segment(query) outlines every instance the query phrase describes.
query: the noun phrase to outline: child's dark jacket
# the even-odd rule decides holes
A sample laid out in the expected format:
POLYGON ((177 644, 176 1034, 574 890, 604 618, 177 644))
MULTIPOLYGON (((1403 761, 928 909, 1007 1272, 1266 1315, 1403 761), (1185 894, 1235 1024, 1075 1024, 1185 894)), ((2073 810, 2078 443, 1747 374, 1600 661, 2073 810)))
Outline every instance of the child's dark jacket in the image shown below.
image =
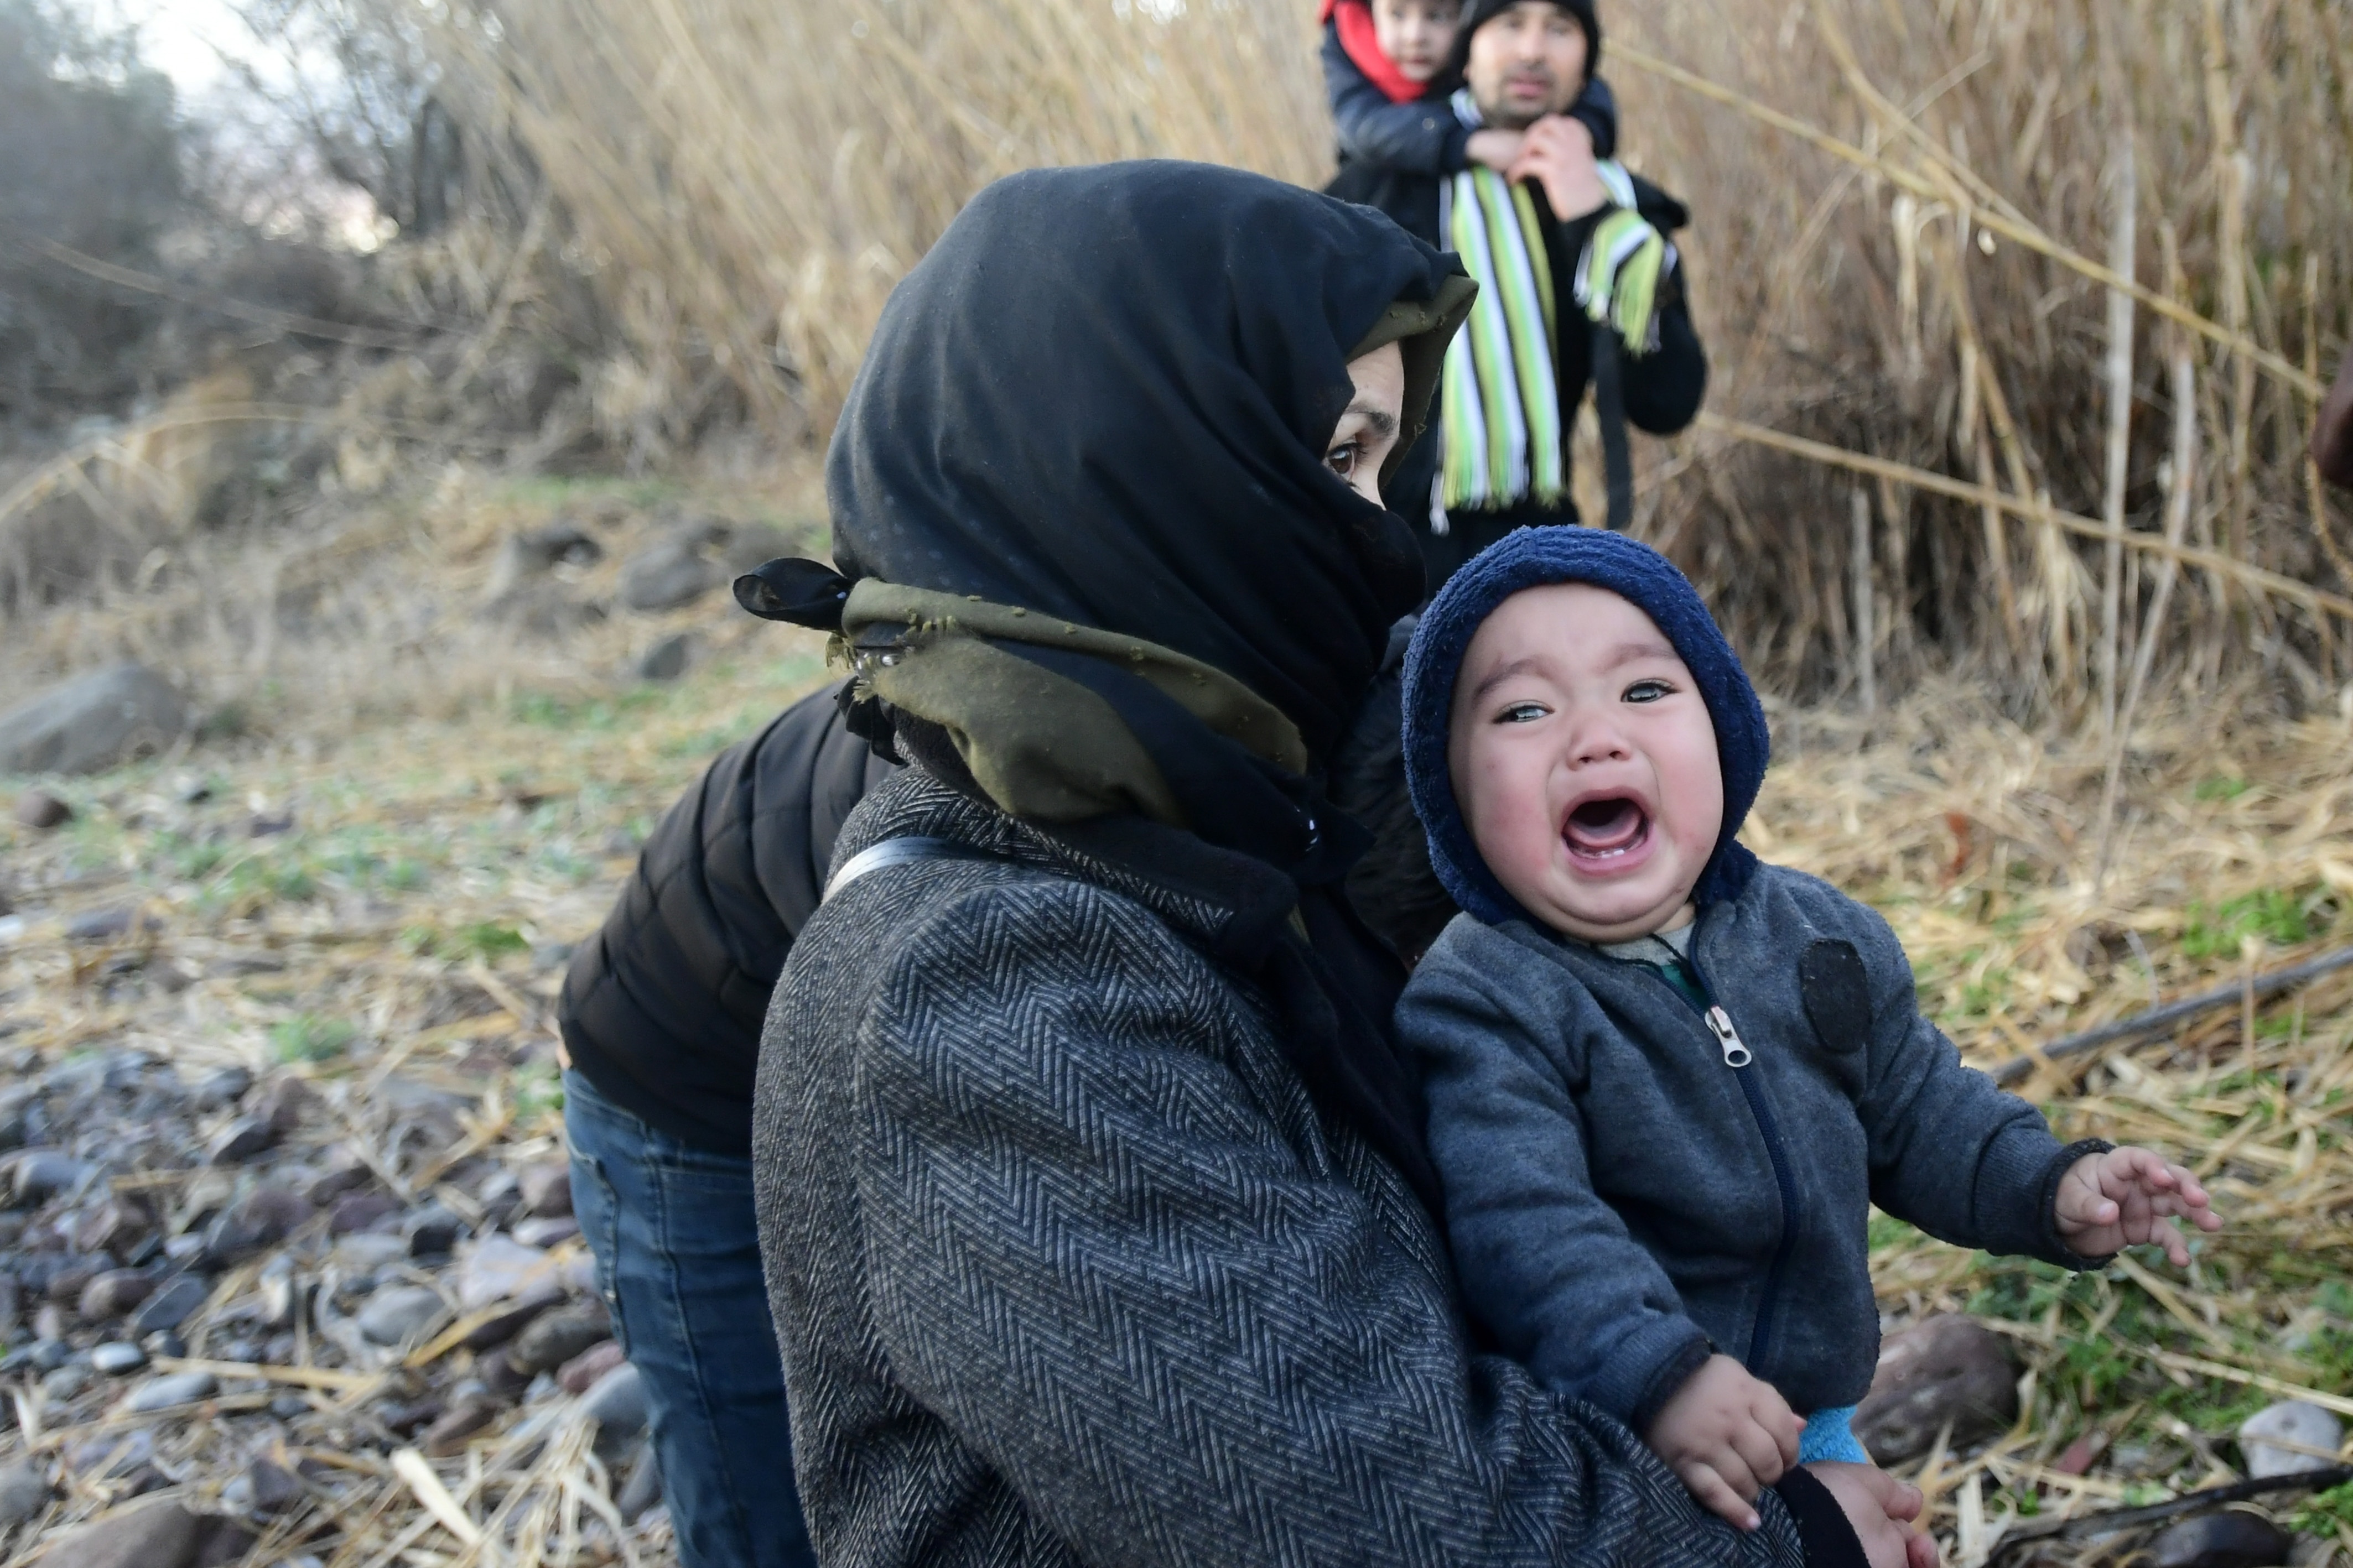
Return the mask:
MULTIPOLYGON (((1447 97, 1457 79, 1448 74, 1419 98, 1401 102, 1390 97, 1347 52, 1335 20, 1325 19, 1321 60, 1338 142, 1338 161, 1344 172, 1351 165, 1426 176, 1452 174, 1467 167, 1466 145, 1472 131, 1450 109, 1447 97)), ((1615 155, 1617 116, 1614 96, 1606 80, 1597 77, 1588 79, 1567 112, 1588 128, 1597 158, 1615 155)))
POLYGON ((1693 967, 1754 1058, 1737 1070, 1697 1010, 1651 966, 1613 957, 1525 922, 1455 918, 1416 971, 1398 1010, 1399 1034, 1422 1065, 1430 1109, 1430 1148, 1444 1182, 1447 1225, 1470 1311, 1546 1384, 1589 1400, 1640 1431, 1713 1349, 1740 1359, 1802 1414, 1857 1404, 1873 1380, 1880 1327, 1867 1271, 1868 1204, 1955 1244, 2083 1268, 2051 1224, 2055 1185, 2072 1160, 2104 1144, 2059 1145, 2033 1106, 2000 1091, 1919 1014, 1909 963, 1884 920, 1813 877, 1763 865, 1736 898, 1703 908, 1691 949, 1693 967))

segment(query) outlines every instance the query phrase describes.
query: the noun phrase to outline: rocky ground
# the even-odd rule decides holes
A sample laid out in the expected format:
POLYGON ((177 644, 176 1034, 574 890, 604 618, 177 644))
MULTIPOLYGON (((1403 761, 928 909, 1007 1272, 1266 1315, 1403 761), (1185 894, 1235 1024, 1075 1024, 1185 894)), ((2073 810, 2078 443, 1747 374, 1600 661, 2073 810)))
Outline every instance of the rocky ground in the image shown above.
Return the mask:
MULTIPOLYGON (((436 687, 445 700, 293 693, 283 723, 214 723, 218 689, 174 669, 168 692, 117 674, 67 722, 0 716, 0 1567, 469 1564, 671 1560, 636 1378, 611 1339, 565 1181, 552 1005, 571 946, 595 929, 652 822, 712 755, 822 677, 816 639, 735 616, 719 589, 730 554, 776 542, 684 515, 613 515, 520 501, 417 526, 440 542, 464 626, 543 638, 538 655, 436 687), (120 762, 6 748, 91 743, 101 710, 161 753, 120 762)), ((2232 1223, 2184 1272, 2143 1257, 2084 1277, 1955 1251, 1881 1216, 1873 1258, 1891 1346, 1863 1426, 1876 1452, 1927 1489, 1948 1560, 1968 1565, 2149 1561, 2179 1568, 2318 1561, 2352 1542, 2353 1490, 2299 1486, 2230 1510, 2165 1514, 2201 1490, 2340 1459, 2353 1398, 2353 980, 2346 976, 2221 1009, 2144 1043, 2038 1069, 2024 1085, 2064 1132, 2152 1141, 2199 1165, 2232 1223)), ((2101 761, 2000 724, 1958 693, 1926 692, 1869 730, 1826 714, 1775 714, 1780 755, 1749 838, 1763 853, 1831 878, 1886 910, 1913 953, 1926 1005, 1987 1065, 2081 1027, 2329 949, 2353 933, 2353 741, 2334 717, 2242 733, 2158 735, 2135 763, 2110 854, 2094 842, 2101 761)))

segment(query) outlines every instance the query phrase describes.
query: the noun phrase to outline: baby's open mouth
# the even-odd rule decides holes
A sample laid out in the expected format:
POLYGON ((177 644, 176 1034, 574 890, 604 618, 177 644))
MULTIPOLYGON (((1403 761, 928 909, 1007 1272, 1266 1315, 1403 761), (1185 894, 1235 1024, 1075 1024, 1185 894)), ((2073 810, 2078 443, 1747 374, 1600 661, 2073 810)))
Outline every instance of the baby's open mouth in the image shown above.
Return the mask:
POLYGON ((1584 802, 1568 813, 1562 836, 1572 857, 1589 864, 1605 864, 1629 855, 1647 843, 1650 824, 1648 815, 1637 800, 1625 796, 1609 796, 1584 802))

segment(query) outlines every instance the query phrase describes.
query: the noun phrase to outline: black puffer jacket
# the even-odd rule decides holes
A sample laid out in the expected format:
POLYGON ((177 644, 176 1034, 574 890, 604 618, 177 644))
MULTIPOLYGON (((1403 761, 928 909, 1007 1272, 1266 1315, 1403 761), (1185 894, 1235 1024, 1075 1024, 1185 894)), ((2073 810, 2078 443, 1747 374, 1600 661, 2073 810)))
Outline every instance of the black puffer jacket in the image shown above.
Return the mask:
MULTIPOLYGON (((559 1025, 573 1063, 606 1097, 662 1131, 712 1152, 745 1155, 762 1022, 775 984, 800 928, 817 906, 840 825, 869 789, 898 771, 841 725, 838 682, 800 700, 755 737, 722 754, 663 818, 601 931, 576 952, 559 1002, 559 1025)), ((1334 760, 1334 803, 1374 832, 1375 845, 1348 877, 1350 898, 1369 926, 1410 963, 1456 912, 1430 868, 1425 839, 1409 806, 1399 748, 1399 668, 1414 619, 1400 621, 1367 704, 1334 760)))
POLYGON ((841 725, 835 683, 794 703, 755 737, 723 753, 662 819, 600 932, 575 953, 559 1004, 559 1026, 573 1064, 605 1096, 662 1131, 712 1152, 747 1155, 760 1033, 771 993, 800 926, 817 907, 837 834, 849 813, 875 784, 897 771, 841 725))

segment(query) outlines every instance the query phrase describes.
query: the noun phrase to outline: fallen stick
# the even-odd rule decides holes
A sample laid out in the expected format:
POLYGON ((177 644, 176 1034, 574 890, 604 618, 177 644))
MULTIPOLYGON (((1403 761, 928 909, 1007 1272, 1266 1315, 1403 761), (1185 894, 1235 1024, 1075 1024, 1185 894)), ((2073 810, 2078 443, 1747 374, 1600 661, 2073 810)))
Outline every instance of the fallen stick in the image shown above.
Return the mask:
POLYGON ((2161 1523, 2276 1492, 2326 1490, 2353 1479, 2353 1466, 2338 1465, 2306 1471, 2246 1480, 2196 1491, 2157 1504, 2103 1510, 2039 1528, 2030 1525, 2004 1535, 1988 1559, 1989 1568, 2011 1550, 2039 1542, 2089 1539, 2161 1523))
POLYGON ((2013 1058, 1992 1070, 1995 1082, 2007 1086, 2026 1077, 2043 1062, 2076 1055, 2121 1040, 2159 1032, 2197 1015, 2240 1003, 2250 994, 2260 1001, 2353 965, 2353 947, 2190 997, 2183 998, 2132 1016, 2063 1037, 2038 1052, 2013 1058))

